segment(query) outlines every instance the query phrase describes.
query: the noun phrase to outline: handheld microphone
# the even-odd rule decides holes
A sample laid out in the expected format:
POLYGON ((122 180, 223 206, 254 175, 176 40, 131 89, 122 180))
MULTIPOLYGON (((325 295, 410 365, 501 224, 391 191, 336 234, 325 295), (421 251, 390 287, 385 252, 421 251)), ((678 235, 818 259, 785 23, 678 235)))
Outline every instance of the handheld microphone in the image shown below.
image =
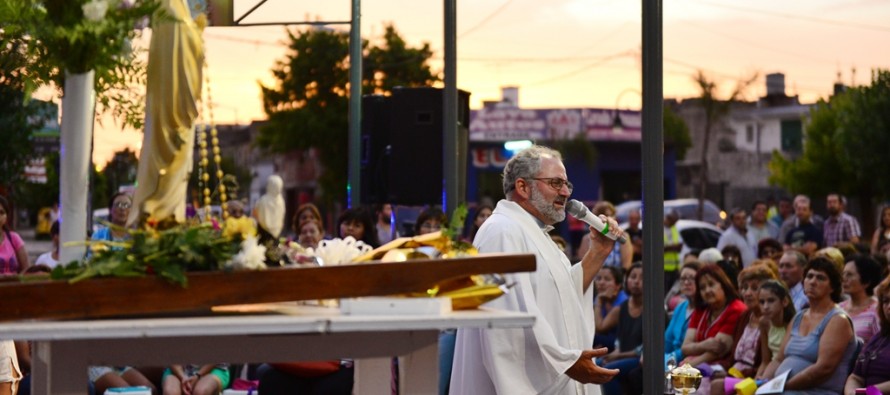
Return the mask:
POLYGON ((608 223, 604 223, 599 217, 590 212, 584 204, 574 199, 572 199, 567 202, 566 211, 575 218, 586 223, 605 236, 622 244, 626 243, 627 239, 623 236, 619 237, 609 232, 609 227, 608 223))

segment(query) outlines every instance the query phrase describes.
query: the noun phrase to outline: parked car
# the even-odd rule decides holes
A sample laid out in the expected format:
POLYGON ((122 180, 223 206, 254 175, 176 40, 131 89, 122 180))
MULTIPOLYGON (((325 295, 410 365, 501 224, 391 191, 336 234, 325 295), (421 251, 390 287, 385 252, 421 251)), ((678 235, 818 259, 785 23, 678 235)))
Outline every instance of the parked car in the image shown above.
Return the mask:
MULTIPOLYGON (((722 233, 721 229, 714 225, 703 221, 683 219, 679 219, 676 225, 683 240, 683 245, 680 254, 681 258, 691 251, 699 251, 717 246, 720 237, 722 233)), ((623 229, 626 228, 628 224, 625 222, 618 225, 623 229)))
MULTIPOLYGON (((665 211, 672 209, 676 211, 679 215, 680 219, 693 219, 697 220, 698 199, 687 198, 683 199, 668 200, 664 202, 665 211)), ((709 200, 705 200, 704 205, 703 217, 702 221, 712 224, 715 224, 725 219, 727 214, 714 203, 709 200)), ((616 206, 616 219, 620 222, 626 222, 629 214, 632 210, 641 208, 642 204, 641 200, 634 200, 624 202, 616 206)))

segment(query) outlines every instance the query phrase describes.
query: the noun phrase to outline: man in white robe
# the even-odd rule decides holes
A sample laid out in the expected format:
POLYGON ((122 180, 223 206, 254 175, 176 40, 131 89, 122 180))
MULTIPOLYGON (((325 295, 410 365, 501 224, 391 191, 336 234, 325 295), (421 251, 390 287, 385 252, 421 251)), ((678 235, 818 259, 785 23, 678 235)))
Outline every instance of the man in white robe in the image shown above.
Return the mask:
MULTIPOLYGON (((546 147, 534 146, 517 154, 507 164, 504 171, 504 189, 507 200, 500 201, 490 217, 478 231, 473 243, 480 252, 535 253, 537 260, 537 270, 530 273, 514 273, 506 275, 508 282, 516 283, 511 292, 485 305, 493 308, 535 314, 536 320, 532 327, 515 329, 458 329, 449 393, 458 395, 505 394, 600 394, 599 384, 609 381, 619 371, 598 367, 592 359, 606 353, 606 349, 590 350, 594 335, 592 280, 615 243, 591 228, 591 248, 578 265, 573 265, 547 234, 554 224, 565 219, 565 206, 572 189, 559 153, 546 147)), ((613 220, 601 217, 617 235, 622 233, 613 220)))

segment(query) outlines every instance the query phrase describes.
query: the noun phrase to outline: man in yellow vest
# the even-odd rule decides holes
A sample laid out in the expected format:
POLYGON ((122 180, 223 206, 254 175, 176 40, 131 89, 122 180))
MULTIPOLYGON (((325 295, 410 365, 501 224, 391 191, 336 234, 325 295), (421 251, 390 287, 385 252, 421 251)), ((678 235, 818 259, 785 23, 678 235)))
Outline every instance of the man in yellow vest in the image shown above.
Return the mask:
POLYGON ((677 212, 673 210, 668 210, 665 215, 664 220, 664 288, 665 292, 669 291, 677 278, 680 264, 680 252, 682 248, 683 241, 676 224, 679 218, 677 212))

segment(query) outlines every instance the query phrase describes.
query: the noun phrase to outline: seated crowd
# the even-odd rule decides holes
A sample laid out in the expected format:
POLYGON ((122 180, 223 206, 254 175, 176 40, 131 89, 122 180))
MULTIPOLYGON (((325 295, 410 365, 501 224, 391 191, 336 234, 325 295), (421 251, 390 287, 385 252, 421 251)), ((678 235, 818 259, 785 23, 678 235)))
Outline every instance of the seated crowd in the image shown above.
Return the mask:
MULTIPOLYGON (((768 206, 762 202, 755 203, 750 216, 742 209, 731 210, 729 227, 724 231, 717 248, 683 255, 677 279, 666 292, 665 370, 687 363, 702 371, 704 378, 698 394, 736 394, 734 385, 744 378, 752 378, 758 385, 788 372, 783 394, 854 394, 867 388, 890 394, 890 280, 887 259, 890 241, 890 207, 882 212, 882 223, 869 244, 862 239, 857 219, 843 212, 846 202, 842 196, 833 194, 828 196, 826 220, 811 213, 809 199, 802 195, 793 200, 794 214, 788 213, 776 224, 767 218, 768 206)), ((625 271, 603 268, 595 281, 596 338, 593 347, 606 347, 613 351, 601 359, 600 364, 620 371, 613 381, 602 386, 604 394, 641 394, 643 349, 640 342, 629 338, 634 332, 633 320, 642 310, 633 301, 638 288, 626 279, 640 264, 635 264, 625 271)), ((673 221, 665 220, 666 235, 673 221)))
MULTIPOLYGON (((873 386, 882 393, 890 393, 890 287, 886 255, 890 248, 890 208, 883 210, 879 227, 867 245, 855 218, 843 212, 845 200, 837 193, 828 196, 828 216, 824 219, 811 213, 809 199, 801 195, 793 200, 793 213, 787 210, 768 217, 769 205, 755 201, 750 213, 742 209, 731 210, 729 224, 715 249, 692 251, 682 256, 666 249, 665 260, 678 259, 664 297, 666 315, 664 369, 686 363, 698 367, 706 377, 698 394, 734 394, 734 379, 751 378, 761 383, 789 371, 784 394, 855 394, 857 389, 873 386)), ((328 361, 282 362, 240 367, 223 363, 200 365, 179 364, 166 367, 91 366, 88 374, 90 391, 99 395, 111 387, 148 386, 154 394, 216 394, 229 387, 246 389, 255 386, 262 394, 347 394, 353 391, 353 360, 345 359, 328 361)), ((610 352, 597 360, 598 364, 621 372, 601 388, 604 394, 642 394, 643 359, 652 357, 643 350, 643 271, 649 266, 639 261, 642 244, 640 229, 628 229, 632 242, 616 246, 594 279, 595 348, 606 347, 610 352)), ((375 211, 359 207, 342 212, 333 228, 340 238, 350 236, 376 248, 397 236, 435 232, 448 224, 446 214, 434 207, 421 212, 412 227, 399 232, 392 222, 392 208, 385 204, 375 211)), ((293 214, 291 239, 305 248, 316 247, 329 236, 319 209, 311 204, 303 204, 293 214)), ((123 229, 132 201, 127 194, 115 194, 110 201, 112 227, 95 233, 92 237, 118 241, 129 236, 123 229)), ((447 394, 455 332, 447 329, 440 336, 440 393, 447 394)), ((18 354, 16 373, 27 377, 30 361, 28 342, 4 344, 7 355, 18 354)), ((7 272, 29 270, 20 238, 5 227, 5 235, 15 248, 5 260, 22 260, 7 272)), ((58 258, 58 225, 53 226, 54 251, 47 253, 30 270, 48 270, 58 258)), ((491 206, 476 207, 467 227, 468 241, 491 212, 491 206)), ((231 221, 253 221, 241 203, 229 205, 231 221)), ((614 217, 616 208, 607 202, 600 202, 593 209, 594 213, 614 217)), ((570 257, 574 246, 554 233, 554 239, 570 257)), ((665 245, 678 241, 667 232, 674 220, 665 219, 665 245)), ((18 393, 28 393, 28 379, 24 379, 18 393)), ((581 255, 589 246, 582 243, 574 253, 581 255)), ((0 395, 7 389, 0 381, 0 395)), ((0 200, 0 211, 7 206, 0 200)))

